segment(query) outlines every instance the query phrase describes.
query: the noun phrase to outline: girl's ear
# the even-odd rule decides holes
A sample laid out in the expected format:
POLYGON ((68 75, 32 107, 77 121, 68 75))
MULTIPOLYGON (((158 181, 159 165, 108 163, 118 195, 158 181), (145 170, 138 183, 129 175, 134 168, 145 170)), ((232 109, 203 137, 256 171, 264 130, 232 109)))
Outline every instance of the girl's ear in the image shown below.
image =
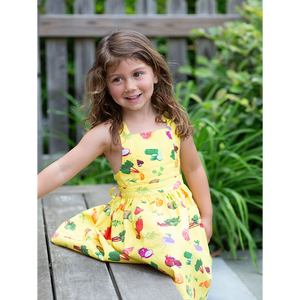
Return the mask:
POLYGON ((156 74, 154 72, 154 84, 157 84, 158 82, 158 78, 156 74))

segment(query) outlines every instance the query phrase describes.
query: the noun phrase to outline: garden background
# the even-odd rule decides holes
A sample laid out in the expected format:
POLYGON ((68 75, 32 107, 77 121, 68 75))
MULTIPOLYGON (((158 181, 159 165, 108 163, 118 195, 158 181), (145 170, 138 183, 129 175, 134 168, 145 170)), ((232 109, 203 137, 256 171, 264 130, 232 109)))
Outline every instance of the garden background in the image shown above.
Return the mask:
MULTIPOLYGON (((176 97, 186 109, 195 128, 194 140, 201 160, 208 176, 214 211, 213 222, 213 234, 210 246, 212 252, 222 249, 230 251, 235 258, 237 249, 249 249, 255 265, 255 250, 262 247, 262 3, 256 0, 249 0, 237 11, 242 19, 234 22, 226 23, 224 27, 210 28, 207 32, 196 28, 188 39, 188 64, 180 67, 180 72, 187 75, 187 80, 175 83, 174 92, 176 97), (216 53, 211 59, 206 56, 195 56, 195 41, 197 37, 204 37, 214 42, 216 53)), ((43 144, 44 153, 48 152, 48 140, 50 136, 67 141, 70 149, 76 145, 76 129, 84 117, 84 112, 77 111, 80 105, 75 99, 74 60, 74 39, 67 37, 68 49, 68 93, 63 93, 70 103, 68 112, 48 109, 46 83, 45 38, 39 38, 41 63, 41 85, 42 113, 46 119, 48 114, 67 115, 70 119, 68 136, 51 132, 44 123, 43 144)), ((112 173, 106 158, 98 158, 66 184, 68 185, 97 184, 114 182, 112 173)), ((157 40, 157 48, 160 53, 167 57, 167 39, 160 36, 157 40)), ((125 0, 127 14, 135 14, 135 0, 125 0)), ((166 14, 166 0, 157 1, 157 13, 166 14)), ((217 0, 218 14, 226 13, 226 0, 217 0)), ((104 1, 95 0, 95 12, 100 14, 104 13, 104 1)), ((72 14, 73 0, 66 0, 66 14, 72 14)), ((188 13, 195 13, 195 1, 187 1, 188 13)), ((40 1, 39 14, 45 13, 45 1, 40 1)), ((96 43, 102 38, 94 38, 96 43)))

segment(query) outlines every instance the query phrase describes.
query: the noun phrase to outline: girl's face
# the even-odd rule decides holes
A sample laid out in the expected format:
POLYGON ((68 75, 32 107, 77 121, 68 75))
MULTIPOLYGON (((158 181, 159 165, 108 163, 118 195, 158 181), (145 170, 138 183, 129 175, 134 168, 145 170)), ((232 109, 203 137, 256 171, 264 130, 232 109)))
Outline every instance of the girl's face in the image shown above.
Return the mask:
POLYGON ((126 110, 135 111, 140 111, 149 109, 151 106, 151 98, 154 88, 154 84, 158 82, 157 76, 153 72, 151 67, 140 60, 126 59, 121 62, 117 67, 111 66, 107 71, 106 83, 110 94, 115 102, 121 106, 124 113, 126 110))

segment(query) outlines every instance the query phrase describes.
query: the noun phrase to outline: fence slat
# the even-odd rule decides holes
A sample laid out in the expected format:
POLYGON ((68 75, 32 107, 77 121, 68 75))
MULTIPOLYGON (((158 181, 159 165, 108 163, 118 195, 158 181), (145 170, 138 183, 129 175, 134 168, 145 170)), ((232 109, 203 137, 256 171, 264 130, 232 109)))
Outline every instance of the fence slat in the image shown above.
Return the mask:
MULTIPOLYGON (((180 74, 178 71, 178 67, 187 64, 187 40, 184 38, 170 38, 167 40, 167 44, 168 52, 167 57, 174 82, 177 83, 181 81, 186 81, 187 77, 186 74, 180 74)), ((187 4, 185 0, 168 0, 166 4, 167 13, 172 15, 181 14, 187 14, 187 4)))
MULTIPOLYGON (((77 101, 81 101, 83 99, 85 92, 84 83, 84 79, 88 71, 92 66, 95 56, 95 40, 92 38, 78 38, 74 40, 75 60, 75 97, 77 101)), ((94 14, 95 10, 95 5, 93 0, 75 0, 73 8, 75 14, 94 14)), ((81 140, 82 136, 83 128, 81 124, 77 124, 76 131, 76 141, 77 143, 81 140)))
MULTIPOLYGON (((205 38, 200 37, 196 39, 196 55, 198 56, 203 55, 211 59, 214 55, 216 51, 215 45, 214 42, 205 38)), ((217 4, 215 0, 198 0, 196 3, 196 12, 197 14, 206 15, 216 14, 217 12, 217 4)))
MULTIPOLYGON (((136 13, 139 15, 155 15, 157 11, 157 5, 155 1, 153 0, 138 0, 136 3, 136 13)), ((155 38, 149 38, 149 39, 154 47, 156 50, 157 48, 157 42, 155 38)))
POLYGON ((39 32, 39 7, 41 4, 42 0, 35 0, 34 3, 34 172, 35 174, 39 172, 41 168, 42 164, 43 145, 42 140, 42 118, 41 95, 41 80, 40 55, 39 32))
MULTIPOLYGON (((125 5, 123 0, 106 0, 105 2, 104 11, 105 9, 105 14, 125 14, 125 5)), ((117 28, 120 29, 122 28, 117 28)))
MULTIPOLYGON (((54 109, 68 112, 68 100, 59 91, 68 92, 67 63, 67 43, 65 38, 61 38, 59 39, 46 39, 46 66, 47 88, 47 103, 48 109, 54 109)), ((69 130, 68 126, 69 122, 68 117, 63 116, 50 113, 48 117, 48 122, 50 129, 50 133, 54 133, 58 131, 68 136, 69 130)), ((65 14, 65 4, 63 0, 48 0, 46 3, 46 14, 65 14)), ((49 153, 52 154, 62 151, 68 151, 69 147, 68 143, 66 141, 62 141, 53 137, 49 137, 49 153)))
POLYGON ((216 14, 217 12, 217 4, 215 0, 197 0, 195 4, 196 8, 196 13, 199 14, 216 14))
POLYGON ((236 14, 237 12, 235 6, 240 6, 243 4, 241 3, 245 1, 246 0, 227 0, 226 7, 226 13, 229 14, 236 14))
POLYGON ((155 0, 137 0, 136 3, 136 10, 138 14, 156 14, 157 10, 157 5, 155 0))

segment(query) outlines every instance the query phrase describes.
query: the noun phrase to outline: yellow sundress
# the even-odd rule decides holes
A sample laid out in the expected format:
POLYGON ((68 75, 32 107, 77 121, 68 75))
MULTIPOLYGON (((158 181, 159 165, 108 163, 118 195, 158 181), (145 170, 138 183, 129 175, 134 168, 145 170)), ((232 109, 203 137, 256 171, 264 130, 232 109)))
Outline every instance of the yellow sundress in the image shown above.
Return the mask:
POLYGON ((180 172, 180 139, 175 133, 175 124, 167 121, 165 129, 131 135, 125 123, 123 131, 120 136, 122 144, 122 167, 114 177, 119 187, 111 192, 112 200, 106 205, 102 205, 91 208, 66 221, 57 229, 52 238, 54 244, 64 246, 102 261, 128 263, 146 263, 172 277, 183 298, 190 299, 205 300, 211 284, 211 266, 212 262, 205 233, 199 212, 189 189, 183 182, 180 172))

